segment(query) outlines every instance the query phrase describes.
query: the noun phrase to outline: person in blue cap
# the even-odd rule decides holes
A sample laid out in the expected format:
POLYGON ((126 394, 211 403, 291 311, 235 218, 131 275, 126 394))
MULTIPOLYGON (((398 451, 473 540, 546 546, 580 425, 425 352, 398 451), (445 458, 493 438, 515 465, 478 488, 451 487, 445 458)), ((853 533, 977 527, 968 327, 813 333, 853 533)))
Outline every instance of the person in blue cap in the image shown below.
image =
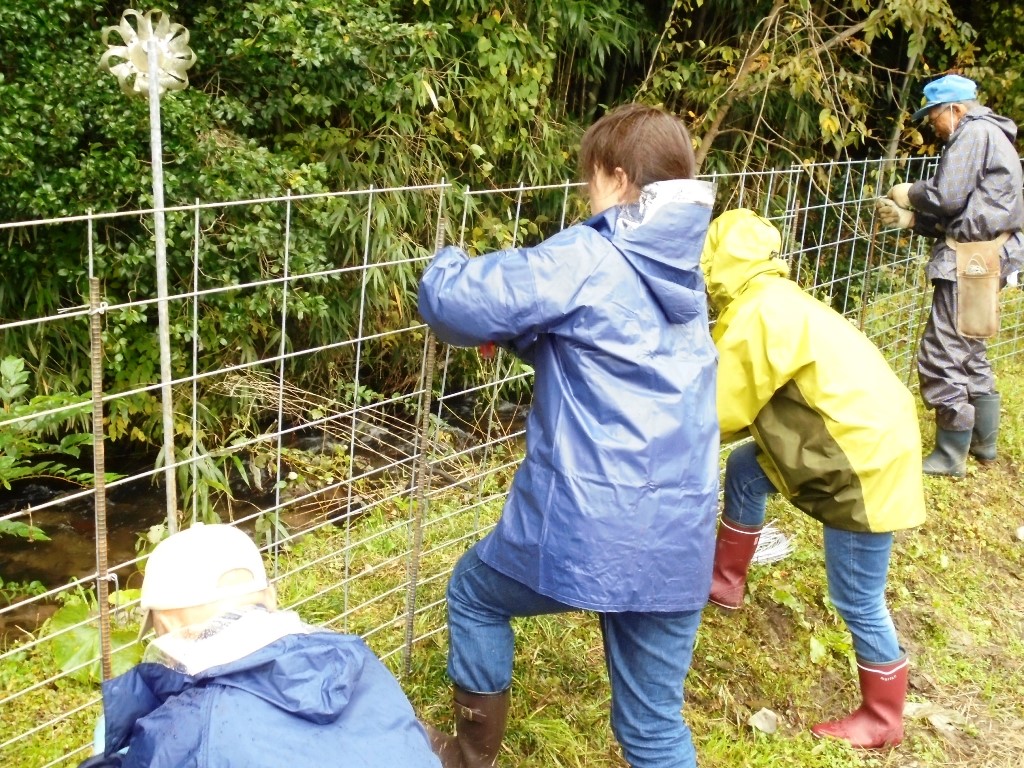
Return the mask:
MULTIPOLYGON (((923 461, 923 472, 933 475, 965 476, 968 453, 983 462, 995 460, 1000 408, 1000 399, 982 334, 965 335, 958 323, 958 279, 957 250, 989 250, 993 262, 998 259, 1000 276, 993 275, 991 315, 995 315, 998 286, 1021 268, 1024 257, 1024 203, 1021 164, 1014 142, 1018 130, 1014 122, 978 104, 976 82, 952 73, 924 86, 925 104, 912 115, 915 121, 926 119, 944 146, 933 177, 896 185, 876 203, 880 221, 889 226, 912 229, 915 233, 935 238, 926 272, 933 286, 932 309, 920 343, 917 360, 921 396, 927 408, 936 410, 936 447, 923 461)), ((969 301, 963 300, 960 310, 969 311, 969 301)), ((959 289, 966 288, 966 281, 960 280, 959 289)))

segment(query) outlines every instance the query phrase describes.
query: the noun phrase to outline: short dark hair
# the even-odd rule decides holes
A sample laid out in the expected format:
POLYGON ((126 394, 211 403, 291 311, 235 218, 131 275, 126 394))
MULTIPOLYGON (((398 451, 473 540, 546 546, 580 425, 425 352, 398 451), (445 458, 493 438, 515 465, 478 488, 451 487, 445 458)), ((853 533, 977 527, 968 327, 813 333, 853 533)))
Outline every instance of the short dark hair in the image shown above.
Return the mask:
POLYGON ((617 167, 622 168, 631 184, 640 189, 650 183, 672 179, 694 179, 695 158, 690 136, 682 120, 660 108, 632 103, 617 108, 605 114, 588 129, 581 140, 579 155, 582 176, 587 181, 591 181, 596 167, 610 174, 617 167))

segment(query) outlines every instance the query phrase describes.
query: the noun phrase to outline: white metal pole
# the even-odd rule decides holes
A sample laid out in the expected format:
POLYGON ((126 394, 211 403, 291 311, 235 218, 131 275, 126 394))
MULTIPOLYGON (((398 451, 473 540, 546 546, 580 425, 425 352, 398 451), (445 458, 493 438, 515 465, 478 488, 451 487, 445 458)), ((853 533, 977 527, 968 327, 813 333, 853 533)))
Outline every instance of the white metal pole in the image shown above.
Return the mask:
POLYGON ((159 42, 154 33, 147 41, 150 128, 151 132, 152 179, 154 210, 155 242, 161 384, 163 438, 163 451, 167 525, 169 534, 176 533, 178 526, 176 481, 175 471, 176 467, 172 387, 173 373, 171 363, 167 277, 165 221, 163 186, 161 125, 160 118, 160 65, 158 55, 159 42))

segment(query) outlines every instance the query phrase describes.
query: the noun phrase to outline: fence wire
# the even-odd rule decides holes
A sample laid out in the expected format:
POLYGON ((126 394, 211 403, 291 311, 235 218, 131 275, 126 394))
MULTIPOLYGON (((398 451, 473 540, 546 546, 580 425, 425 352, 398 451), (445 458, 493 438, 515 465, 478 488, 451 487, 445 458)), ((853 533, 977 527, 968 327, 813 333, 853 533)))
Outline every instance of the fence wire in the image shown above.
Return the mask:
MULTIPOLYGON (((134 455, 112 444, 106 454, 106 483, 79 488, 34 477, 0 492, 0 532, 22 523, 42 529, 49 541, 0 537, 0 764, 30 767, 75 764, 89 754, 92 726, 99 713, 98 680, 138 660, 136 607, 144 555, 170 514, 182 522, 218 519, 245 527, 265 550, 282 606, 297 609, 307 621, 362 636, 398 675, 407 670, 420 647, 444 631, 444 587, 453 564, 497 519, 508 484, 523 454, 523 417, 528 407, 532 371, 500 348, 493 358, 434 344, 414 308, 415 279, 434 251, 434 235, 448 222, 447 241, 474 252, 533 244, 583 216, 587 207, 579 183, 476 190, 449 184, 274 197, 221 203, 197 202, 165 209, 170 240, 192 260, 191 271, 168 274, 170 312, 190 329, 176 340, 174 393, 175 456, 134 455), (212 352, 207 332, 225 306, 258 307, 266 301, 277 329, 276 342, 257 355, 242 336, 220 338, 212 352), (231 252, 210 233, 223 223, 267 232, 272 244, 259 257, 231 252), (301 259, 302 243, 341 210, 347 218, 332 236, 336 264, 301 259), (308 313, 318 298, 345 301, 345 321, 330 333, 310 334, 308 313), (168 460, 178 477, 178 509, 168 510, 159 484, 168 460), (231 435, 216 435, 210 430, 208 405, 215 400, 231 415, 231 435)), ((873 201, 881 188, 929 175, 934 159, 922 158, 895 164, 880 160, 810 164, 773 171, 716 175, 717 211, 749 207, 779 225, 794 280, 863 329, 909 386, 915 386, 914 356, 931 300, 923 269, 931 243, 904 232, 887 230, 875 220, 873 201)), ((62 334, 100 316, 107 327, 147 321, 155 315, 155 295, 93 296, 83 289, 81 304, 47 316, 0 317, 0 358, 30 356, 23 342, 34 334, 62 334)), ((160 400, 159 370, 136 370, 128 385, 67 393, 69 404, 24 414, 4 407, 0 429, 30 432, 47 419, 66 419, 91 431, 88 405, 101 406, 110 425, 143 399, 160 400)), ((83 273, 102 284, 116 252, 99 259, 96 246, 114 229, 144 233, 152 209, 0 224, 18 237, 53 228, 82 235, 83 273)), ((1024 346, 1024 290, 1002 293, 1002 334, 989 345, 992 359, 1019 357, 1024 346)), ((130 371, 139 362, 108 333, 97 340, 108 363, 130 371)), ((80 358, 60 361, 67 370, 90 368, 87 348, 80 358)))

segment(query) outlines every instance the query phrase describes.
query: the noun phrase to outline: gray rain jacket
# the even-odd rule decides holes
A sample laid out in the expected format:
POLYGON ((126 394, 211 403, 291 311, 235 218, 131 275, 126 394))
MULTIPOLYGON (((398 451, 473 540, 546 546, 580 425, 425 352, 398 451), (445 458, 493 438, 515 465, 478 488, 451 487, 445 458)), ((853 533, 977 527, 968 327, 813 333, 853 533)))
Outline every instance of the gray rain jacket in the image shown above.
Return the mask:
POLYGON ((927 270, 928 279, 956 280, 956 259, 954 251, 944 242, 947 236, 961 242, 991 241, 1004 232, 1015 232, 1003 249, 1001 267, 1003 276, 1024 267, 1024 238, 1020 231, 1024 224, 1024 200, 1021 163, 1014 145, 1017 129, 1013 122, 985 107, 976 107, 964 115, 956 129, 947 141, 934 176, 914 183, 908 194, 916 212, 915 233, 936 238, 927 270))

